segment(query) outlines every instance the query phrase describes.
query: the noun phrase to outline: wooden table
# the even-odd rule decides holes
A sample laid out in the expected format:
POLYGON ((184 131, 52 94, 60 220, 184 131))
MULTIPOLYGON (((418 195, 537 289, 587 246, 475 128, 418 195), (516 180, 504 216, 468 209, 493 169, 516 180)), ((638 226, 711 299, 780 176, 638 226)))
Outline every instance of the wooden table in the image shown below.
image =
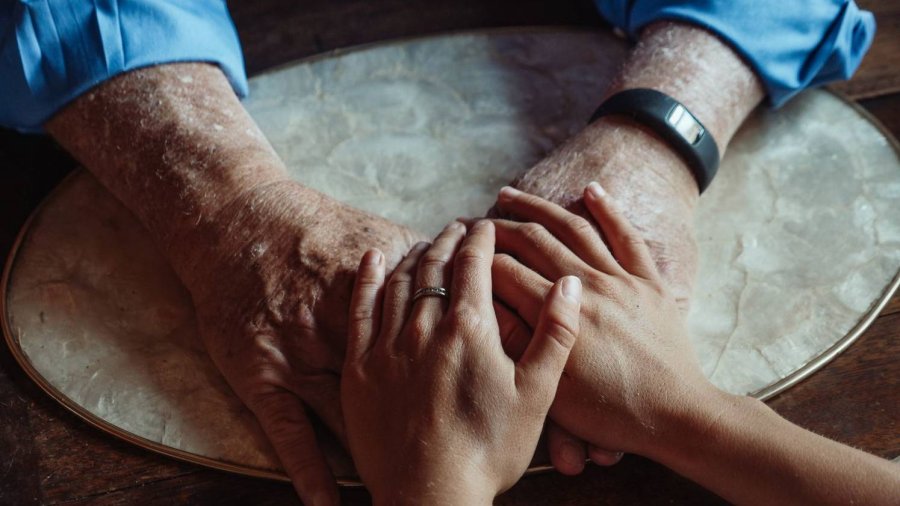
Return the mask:
MULTIPOLYGON (((289 484, 246 478, 182 463, 130 446, 88 426, 44 395, 24 374, 4 347, 0 352, 0 505, 41 504, 190 504, 195 505, 298 504, 289 484)), ((541 0, 309 0, 301 3, 284 0, 248 0, 229 2, 243 42, 248 71, 253 74, 294 59, 337 48, 400 37, 497 26, 534 25, 599 25, 603 24, 588 0, 572 0, 561 5, 541 0)), ((891 459, 900 455, 900 364, 900 297, 895 297, 864 336, 841 356, 806 381, 770 401, 770 406, 797 424, 834 439, 891 459)), ((526 478, 497 501, 502 504, 639 504, 660 503, 719 504, 723 501, 650 461, 631 456, 610 470, 591 466, 579 477, 564 477, 554 473, 526 478)), ((0 252, 4 258, 25 218, 56 183, 74 167, 74 162, 48 139, 0 130, 0 252)), ((837 86, 878 117, 897 138, 900 133, 900 0, 857 0, 864 7, 875 11, 880 26, 875 44, 854 80, 837 86)), ((346 504, 366 504, 369 500, 364 490, 344 490, 346 504)))

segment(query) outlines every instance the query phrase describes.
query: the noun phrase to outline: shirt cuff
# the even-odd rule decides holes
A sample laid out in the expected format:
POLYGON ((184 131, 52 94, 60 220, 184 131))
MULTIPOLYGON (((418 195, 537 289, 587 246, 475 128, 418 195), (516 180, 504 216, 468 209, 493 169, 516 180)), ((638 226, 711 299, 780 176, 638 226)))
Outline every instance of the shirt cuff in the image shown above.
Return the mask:
POLYGON ((772 105, 778 107, 803 89, 851 77, 869 48, 875 33, 875 20, 871 12, 863 11, 851 0, 813 0, 801 2, 765 0, 756 0, 711 2, 666 0, 596 0, 599 10, 612 23, 635 38, 647 24, 660 20, 676 20, 700 26, 716 34, 734 48, 754 70, 762 81, 772 105))
POLYGON ((248 89, 239 40, 223 0, 183 1, 136 0, 113 2, 57 2, 41 0, 27 2, 11 2, 0 8, 0 75, 5 76, 0 81, 0 124, 25 132, 41 132, 45 122, 64 106, 93 87, 119 74, 143 67, 176 62, 208 62, 218 65, 224 72, 238 96, 246 96, 248 89))

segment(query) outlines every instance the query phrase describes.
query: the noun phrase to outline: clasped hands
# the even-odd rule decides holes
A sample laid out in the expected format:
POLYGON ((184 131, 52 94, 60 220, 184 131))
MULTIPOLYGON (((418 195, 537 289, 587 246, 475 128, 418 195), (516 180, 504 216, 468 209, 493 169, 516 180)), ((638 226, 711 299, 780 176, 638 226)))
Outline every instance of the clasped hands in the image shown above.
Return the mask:
POLYGON ((589 221, 543 199, 506 187, 497 201, 501 211, 517 220, 482 220, 449 224, 431 244, 419 242, 387 277, 384 253, 368 250, 360 264, 351 300, 346 357, 341 382, 341 397, 347 440, 358 471, 377 503, 490 503, 497 494, 513 485, 527 468, 548 415, 566 430, 596 447, 658 458, 685 419, 703 419, 701 411, 716 391, 705 379, 691 351, 681 312, 663 282, 642 238, 599 185, 593 182, 584 191, 584 204, 606 241, 589 221), (449 297, 412 298, 418 287, 448 287, 449 297), (506 333, 516 337, 503 342, 500 329, 518 326, 527 331, 506 333))

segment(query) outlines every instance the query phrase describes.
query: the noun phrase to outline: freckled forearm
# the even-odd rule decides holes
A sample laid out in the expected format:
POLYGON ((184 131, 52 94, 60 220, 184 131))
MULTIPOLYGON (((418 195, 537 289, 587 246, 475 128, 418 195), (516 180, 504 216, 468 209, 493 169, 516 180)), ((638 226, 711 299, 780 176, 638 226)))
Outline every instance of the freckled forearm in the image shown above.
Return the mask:
POLYGON ((114 78, 78 98, 47 123, 47 130, 137 216, 165 249, 212 222, 225 207, 243 193, 263 185, 288 179, 283 164, 239 102, 222 72, 216 66, 205 64, 171 64, 137 70, 114 78))
MULTIPOLYGON (((673 289, 684 310, 688 308, 696 266, 696 245, 693 235, 693 214, 699 198, 697 183, 689 167, 671 146, 651 130, 625 116, 606 116, 589 125, 517 179, 513 184, 518 188, 541 196, 580 213, 586 212, 578 203, 584 187, 591 181, 598 181, 623 208, 626 215, 645 237, 662 275, 673 289)), ((653 88, 668 94, 685 104, 712 133, 722 155, 735 131, 763 97, 763 87, 753 72, 733 50, 710 32, 686 24, 666 21, 648 27, 605 94, 597 97, 597 103, 619 91, 641 87, 653 88)))
MULTIPOLYGON (((684 103, 711 132, 722 154, 738 128, 763 97, 762 85, 749 66, 728 46, 711 33, 697 27, 675 22, 660 22, 647 27, 638 43, 599 102, 620 91, 641 87, 657 89, 684 103)), ((641 188, 644 193, 659 188, 692 209, 697 197, 696 183, 684 160, 663 140, 650 130, 631 120, 618 115, 599 119, 546 158, 518 183, 564 205, 578 198, 585 183, 593 179, 599 179, 613 195, 630 195, 631 189, 641 188)))
POLYGON ((762 84, 753 71, 733 49, 713 34, 701 28, 678 22, 663 21, 648 26, 643 32, 637 45, 607 91, 605 97, 625 89, 645 87, 660 90, 685 104, 713 135, 722 153, 737 129, 765 95, 762 84))

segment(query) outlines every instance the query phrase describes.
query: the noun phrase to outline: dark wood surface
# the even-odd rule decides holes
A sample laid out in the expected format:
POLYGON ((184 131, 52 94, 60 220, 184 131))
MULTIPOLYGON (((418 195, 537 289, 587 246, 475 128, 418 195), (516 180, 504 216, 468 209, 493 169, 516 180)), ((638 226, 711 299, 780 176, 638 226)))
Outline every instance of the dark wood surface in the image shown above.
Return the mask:
MULTIPOLYGON (((123 443, 87 425, 48 398, 27 378, 4 347, 0 351, 0 505, 49 504, 210 504, 223 505, 299 503, 289 485, 237 476, 178 462, 123 443)), ((284 0, 230 1, 243 44, 250 74, 302 57, 342 47, 390 39, 485 27, 524 25, 603 25, 588 1, 559 2, 504 0, 316 0, 296 3, 284 0)), ((770 401, 770 405, 788 419, 811 430, 884 457, 895 458, 900 454, 900 364, 900 297, 895 297, 864 336, 841 356, 807 380, 770 401)), ((630 456, 610 470, 590 466, 582 476, 569 478, 553 473, 526 478, 498 500, 502 504, 721 504, 721 500, 652 462, 630 456)), ((5 258, 22 223, 43 197, 75 164, 48 139, 0 130, 0 252, 5 258)), ((900 1, 858 1, 875 12, 880 27, 875 45, 855 79, 835 87, 856 98, 898 137, 900 130, 900 1)), ((367 504, 367 493, 359 489, 342 492, 347 504, 367 504)))

